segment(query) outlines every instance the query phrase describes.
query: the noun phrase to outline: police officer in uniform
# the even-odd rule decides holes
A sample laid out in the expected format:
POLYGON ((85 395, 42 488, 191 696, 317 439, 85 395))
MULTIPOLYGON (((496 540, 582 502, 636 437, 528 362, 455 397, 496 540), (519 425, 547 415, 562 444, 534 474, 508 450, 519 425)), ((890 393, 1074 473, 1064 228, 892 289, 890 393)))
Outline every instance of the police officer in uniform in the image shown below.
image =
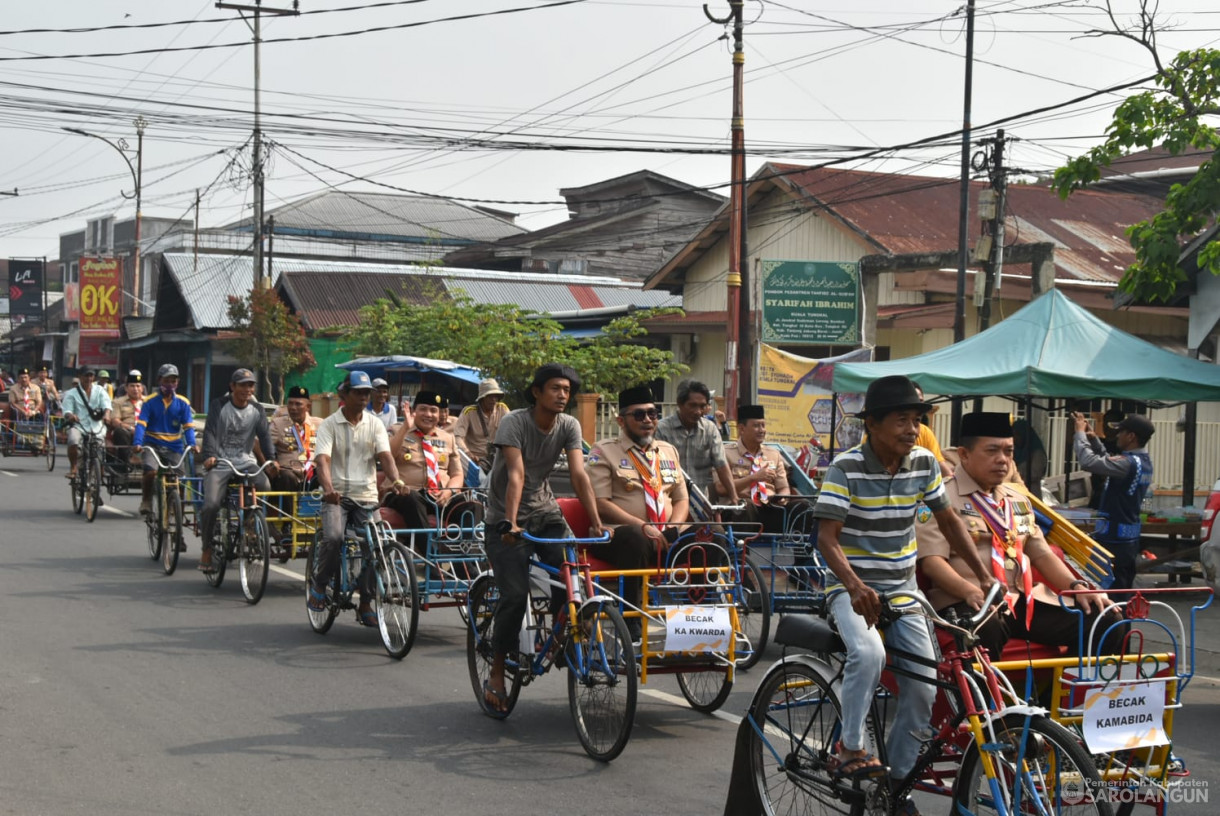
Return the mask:
MULTIPOLYGON (((800 509, 808 507, 806 502, 789 502, 782 497, 792 494, 788 480, 786 466, 777 450, 762 445, 766 437, 765 411, 763 405, 739 405, 737 413, 738 439, 724 444, 725 455, 737 494, 746 502, 745 510, 735 514, 734 520, 762 524, 764 531, 770 533, 784 533, 786 521, 797 516, 800 509)), ((806 525, 812 524, 812 519, 804 519, 806 525)))
POLYGON ((410 424, 403 422, 391 438, 390 447, 401 478, 405 483, 405 491, 399 494, 386 494, 385 504, 403 516, 407 528, 428 528, 428 514, 444 506, 452 494, 449 489, 463 487, 464 471, 453 434, 439 427, 442 407, 448 407, 447 399, 435 391, 421 390, 415 397, 410 424))
POLYGON ((134 438, 135 426, 144 401, 144 389, 141 372, 133 369, 128 375, 122 395, 113 400, 110 424, 112 442, 115 447, 122 448, 130 447, 134 438))
MULTIPOLYGON (((620 437, 598 441, 593 447, 588 458, 588 468, 602 524, 613 533, 605 552, 606 559, 620 569, 641 569, 654 566, 677 537, 679 524, 687 520, 689 508, 688 496, 676 447, 654 437, 659 415, 651 390, 645 385, 620 391, 618 424, 621 430, 620 437)), ((632 578, 625 583, 625 600, 636 606, 640 605, 642 594, 640 578, 632 578)), ((632 616, 627 621, 634 641, 640 636, 640 618, 632 616)))
MULTIPOLYGON (((1007 604, 979 630, 982 644, 996 658, 1010 637, 1048 645, 1068 647, 1073 654, 1079 651, 1079 616, 1061 607, 1056 594, 1063 591, 1096 589, 1087 581, 1076 577, 1050 547, 1037 524, 1029 498, 1004 480, 1011 466, 1014 449, 1013 431, 1007 413, 977 412, 962 416, 959 453, 960 465, 945 486, 951 506, 964 521, 984 564, 989 564, 995 578, 1009 588, 1007 604), (1032 577, 1035 568, 1047 583, 1035 584, 1032 577)), ((933 586, 926 592, 929 602, 943 613, 950 608, 964 617, 975 613, 964 599, 982 591, 977 577, 951 549, 942 532, 932 520, 932 512, 921 504, 916 515, 916 536, 920 569, 933 586)), ((1084 632, 1091 632, 1092 621, 1112 604, 1102 592, 1074 595, 1063 600, 1069 606, 1078 605, 1086 614, 1084 632)), ((1117 647, 1121 638, 1112 634, 1108 644, 1117 647)), ((1098 636, 1104 633, 1107 623, 1097 627, 1098 636)))
POLYGON ((316 430, 323 420, 310 415, 310 395, 308 389, 301 386, 295 386, 289 389, 286 402, 286 412, 273 417, 270 423, 271 437, 275 448, 274 457, 280 470, 271 482, 273 490, 285 492, 302 491, 313 474, 316 430))

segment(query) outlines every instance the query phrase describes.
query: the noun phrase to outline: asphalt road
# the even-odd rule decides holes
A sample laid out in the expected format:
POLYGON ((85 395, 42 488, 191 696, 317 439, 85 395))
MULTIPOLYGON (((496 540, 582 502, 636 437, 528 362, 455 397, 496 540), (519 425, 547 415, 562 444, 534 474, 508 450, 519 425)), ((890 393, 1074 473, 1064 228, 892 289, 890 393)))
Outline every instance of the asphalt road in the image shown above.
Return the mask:
MULTIPOLYGON (((360 627, 348 612, 325 637, 312 633, 305 617, 300 561, 276 568, 261 604, 245 605, 232 572, 217 591, 195 570, 197 539, 171 578, 149 559, 135 496, 113 497, 91 525, 71 512, 64 463, 48 474, 39 459, 0 459, 0 814, 264 814, 271 816, 335 811, 429 814, 714 814, 723 812, 737 716, 745 707, 763 667, 743 674, 722 713, 709 717, 686 708, 672 678, 654 677, 642 688, 635 728, 623 756, 608 765, 587 758, 573 731, 563 673, 555 673, 524 689, 514 716, 502 723, 483 716, 475 703, 466 667, 464 626, 453 608, 423 612, 416 646, 402 663, 386 657, 376 631, 360 627)), ((1198 781, 1220 780, 1220 762, 1209 747, 1220 728, 1220 672, 1213 672, 1191 687, 1189 716, 1179 716, 1176 742, 1198 781)), ((1220 792, 1211 801, 1173 808, 1178 814, 1213 814, 1220 792)), ((923 800, 924 813, 947 812, 946 799, 923 800)))

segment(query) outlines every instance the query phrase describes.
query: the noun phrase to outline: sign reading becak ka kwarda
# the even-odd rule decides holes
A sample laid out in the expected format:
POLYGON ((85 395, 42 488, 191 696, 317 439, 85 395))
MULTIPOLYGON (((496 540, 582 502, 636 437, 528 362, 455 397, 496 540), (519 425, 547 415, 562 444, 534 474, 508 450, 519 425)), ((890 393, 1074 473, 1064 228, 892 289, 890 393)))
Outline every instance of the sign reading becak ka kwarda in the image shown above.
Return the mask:
POLYGON ((118 333, 121 327, 120 305, 121 301, 121 278, 122 270, 120 258, 97 258, 81 257, 79 264, 79 326, 82 331, 108 331, 118 333))

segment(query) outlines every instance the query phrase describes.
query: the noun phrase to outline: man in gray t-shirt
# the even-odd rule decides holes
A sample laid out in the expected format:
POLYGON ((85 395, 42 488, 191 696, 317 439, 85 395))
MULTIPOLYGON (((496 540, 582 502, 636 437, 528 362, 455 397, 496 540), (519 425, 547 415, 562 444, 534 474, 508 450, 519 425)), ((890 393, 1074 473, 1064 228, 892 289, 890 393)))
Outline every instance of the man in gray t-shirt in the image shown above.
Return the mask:
MULTIPOLYGON (((551 491, 548 479, 561 453, 567 454, 571 482, 590 520, 589 537, 601 535, 601 524, 591 483, 585 470, 580 426, 576 419, 564 413, 571 394, 579 390, 580 378, 572 368, 550 363, 537 370, 529 391, 530 408, 511 411, 501 422, 493 442, 497 451, 490 477, 486 532, 486 553, 492 565, 500 597, 492 621, 491 641, 495 652, 490 674, 483 688, 483 709, 492 716, 507 717, 507 697, 504 682, 505 660, 510 650, 515 650, 529 595, 529 562, 531 547, 519 537, 523 530, 539 538, 564 539, 572 534, 551 491)), ((537 545, 539 559, 555 567, 563 564, 563 547, 559 544, 537 545)), ((553 598, 552 613, 562 605, 564 597, 553 598)))
MULTIPOLYGON (((255 437, 259 439, 260 453, 274 451, 268 420, 262 407, 253 397, 256 380, 250 369, 239 368, 232 375, 229 394, 213 401, 206 420, 201 454, 205 471, 202 479, 204 499, 201 512, 203 551, 197 568, 205 572, 212 571, 212 551, 216 521, 234 467, 243 472, 250 472, 258 466, 253 449, 255 437), (224 463, 221 459, 228 460, 232 465, 224 463)), ((270 490, 268 475, 260 472, 255 479, 256 490, 270 490)), ((273 460, 268 466, 268 472, 273 478, 279 469, 273 460)))

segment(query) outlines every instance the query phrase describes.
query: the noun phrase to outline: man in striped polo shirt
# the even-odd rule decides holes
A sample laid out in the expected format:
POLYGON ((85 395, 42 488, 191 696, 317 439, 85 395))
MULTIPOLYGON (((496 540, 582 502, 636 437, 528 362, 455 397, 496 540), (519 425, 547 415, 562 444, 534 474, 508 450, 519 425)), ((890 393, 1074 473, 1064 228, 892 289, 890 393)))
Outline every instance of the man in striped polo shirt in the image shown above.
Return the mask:
MULTIPOLYGON (((917 514, 931 513, 952 549, 979 579, 980 587, 965 601, 978 610, 994 578, 980 558, 965 527, 948 502, 937 461, 931 452, 915 445, 922 415, 929 409, 908 378, 898 375, 878 379, 869 386, 862 413, 868 435, 862 443, 836 457, 826 473, 813 515, 820 519, 818 546, 833 575, 827 586, 831 612, 848 651, 841 692, 843 730, 836 773, 842 778, 857 779, 883 775, 887 769, 866 748, 864 727, 867 711, 885 663, 885 646, 875 626, 883 606, 878 593, 898 591, 918 596, 915 577, 916 555, 915 521, 917 514)), ((899 676, 899 706, 887 749, 892 783, 913 768, 919 749, 919 736, 928 728, 935 689, 931 684, 899 676)), ((902 617, 887 629, 886 636, 889 645, 936 659, 927 619, 915 615, 902 617)), ((904 667, 934 680, 935 671, 907 661, 904 667)), ((901 810, 916 812, 909 800, 901 810)))

